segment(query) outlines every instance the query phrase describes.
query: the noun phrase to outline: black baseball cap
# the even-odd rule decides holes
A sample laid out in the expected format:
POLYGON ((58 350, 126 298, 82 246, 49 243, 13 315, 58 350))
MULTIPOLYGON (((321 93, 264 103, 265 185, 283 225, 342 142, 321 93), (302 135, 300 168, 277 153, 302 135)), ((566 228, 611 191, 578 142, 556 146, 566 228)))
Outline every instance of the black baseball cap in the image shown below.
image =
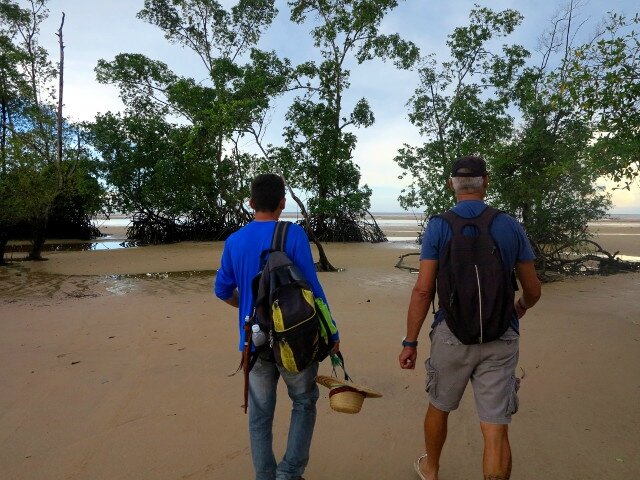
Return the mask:
POLYGON ((484 159, 478 156, 466 156, 459 159, 454 163, 451 176, 454 177, 476 177, 488 175, 486 167, 486 163, 484 159))

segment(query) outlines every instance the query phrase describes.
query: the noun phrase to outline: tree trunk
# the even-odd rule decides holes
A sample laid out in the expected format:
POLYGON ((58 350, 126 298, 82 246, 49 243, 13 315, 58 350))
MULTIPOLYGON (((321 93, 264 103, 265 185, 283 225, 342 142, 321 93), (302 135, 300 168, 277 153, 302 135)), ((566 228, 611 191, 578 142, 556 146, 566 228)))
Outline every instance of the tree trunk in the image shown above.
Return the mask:
POLYGON ((47 218, 43 219, 38 219, 33 227, 33 238, 32 240, 33 244, 32 249, 30 253, 27 258, 30 260, 34 260, 38 261, 43 260, 41 253, 46 239, 45 234, 47 223, 47 218))
MULTIPOLYGON (((337 271, 337 269, 330 263, 322 245, 314 233, 309 220, 309 215, 303 203, 295 194, 290 186, 287 182, 287 186, 290 194, 299 207, 302 215, 305 221, 305 223, 310 240, 317 246, 319 256, 320 271, 337 271)), ((281 172, 280 175, 285 178, 281 172)))
POLYGON ((532 216, 532 210, 530 204, 526 203, 522 205, 522 222, 525 229, 526 230, 528 230, 532 216))
POLYGON ((4 255, 6 246, 8 242, 8 235, 6 231, 0 231, 0 266, 6 265, 6 263, 4 260, 4 255))
POLYGON ((0 100, 0 107, 1 111, 0 120, 1 124, 0 131, 0 156, 2 165, 1 166, 1 171, 2 175, 6 175, 6 150, 7 128, 7 100, 3 96, 0 100))
MULTIPOLYGON (((325 207, 321 207, 320 211, 315 215, 315 226, 314 235, 316 235, 320 238, 323 238, 326 232, 327 228, 326 221, 327 223, 327 216, 323 209, 325 207)), ((323 184, 324 180, 319 178, 318 198, 324 201, 328 200, 328 188, 323 184)), ((322 167, 320 167, 319 171, 322 171, 322 167)))

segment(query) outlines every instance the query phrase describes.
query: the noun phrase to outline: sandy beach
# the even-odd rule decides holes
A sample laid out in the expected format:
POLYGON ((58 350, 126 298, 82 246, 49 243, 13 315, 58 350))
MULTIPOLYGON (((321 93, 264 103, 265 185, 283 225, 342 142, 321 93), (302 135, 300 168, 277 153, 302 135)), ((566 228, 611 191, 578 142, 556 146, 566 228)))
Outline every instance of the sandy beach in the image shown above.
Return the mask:
MULTIPOLYGON (((47 253, 48 262, 18 262, 0 269, 0 478, 9 480, 156 479, 224 480, 253 478, 248 444, 247 417, 242 412, 242 378, 228 376, 238 365, 236 311, 214 298, 211 291, 222 248, 222 242, 187 243, 130 249, 47 253)), ((602 277, 579 277, 544 285, 542 301, 522 319, 520 365, 525 375, 520 392, 520 409, 510 428, 514 458, 513 479, 640 479, 640 272, 602 277)), ((307 480, 413 480, 412 462, 423 452, 422 421, 427 403, 422 363, 428 355, 428 327, 420 334, 419 369, 403 372, 396 361, 404 331, 406 310, 415 275, 393 268, 399 255, 418 249, 412 244, 393 242, 382 244, 326 244, 329 259, 344 272, 319 274, 340 329, 347 369, 357 382, 367 384, 383 393, 384 398, 367 400, 359 415, 338 414, 329 408, 328 392, 322 388, 307 480)), ((481 477, 481 439, 470 387, 459 410, 450 416, 450 430, 441 465, 441 480, 467 480, 481 477)), ((612 251, 640 257, 640 224, 598 225, 599 241, 612 251)), ((281 389, 275 424, 276 455, 283 453, 290 410, 285 388, 281 389)), ((331 373, 325 361, 320 373, 331 373)))

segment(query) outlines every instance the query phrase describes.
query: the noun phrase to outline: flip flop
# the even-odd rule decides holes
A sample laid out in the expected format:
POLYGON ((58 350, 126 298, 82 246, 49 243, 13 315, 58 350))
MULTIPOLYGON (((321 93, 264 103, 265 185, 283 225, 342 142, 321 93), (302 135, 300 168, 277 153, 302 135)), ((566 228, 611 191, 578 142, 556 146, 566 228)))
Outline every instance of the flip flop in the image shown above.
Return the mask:
POLYGON ((426 453, 422 455, 414 462, 414 467, 415 471, 421 480, 426 480, 426 478, 422 472, 420 468, 420 464, 423 459, 427 457, 426 453))

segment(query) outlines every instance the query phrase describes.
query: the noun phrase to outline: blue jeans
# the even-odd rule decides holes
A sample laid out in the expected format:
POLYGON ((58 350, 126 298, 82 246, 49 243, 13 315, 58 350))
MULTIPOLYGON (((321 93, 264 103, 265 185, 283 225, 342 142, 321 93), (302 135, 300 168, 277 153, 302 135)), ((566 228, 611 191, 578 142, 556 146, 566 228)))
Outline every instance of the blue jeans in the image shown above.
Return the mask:
POLYGON ((318 370, 318 363, 316 362, 298 374, 291 373, 273 363, 259 358, 250 373, 249 382, 249 425, 252 456, 257 480, 296 480, 300 478, 309 460, 309 452, 316 416, 316 402, 319 396, 319 391, 315 381, 318 370), (276 464, 272 446, 272 428, 276 399, 276 386, 281 375, 287 386, 288 394, 292 401, 292 410, 286 452, 281 462, 276 464))

